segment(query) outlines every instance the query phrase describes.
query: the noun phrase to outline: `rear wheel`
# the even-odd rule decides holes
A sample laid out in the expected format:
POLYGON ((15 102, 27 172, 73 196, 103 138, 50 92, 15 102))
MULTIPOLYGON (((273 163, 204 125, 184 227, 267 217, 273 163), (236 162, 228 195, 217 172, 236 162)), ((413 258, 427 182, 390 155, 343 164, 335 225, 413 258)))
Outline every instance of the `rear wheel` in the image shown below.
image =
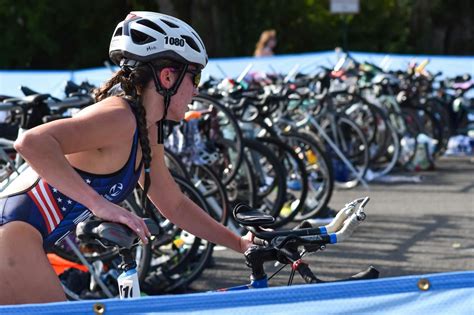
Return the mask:
POLYGON ((275 138, 266 137, 258 139, 273 151, 284 166, 287 175, 286 178, 287 187, 285 201, 282 209, 273 227, 279 227, 288 223, 303 209, 308 192, 308 174, 304 162, 290 146, 275 138))
POLYGON ((281 136, 297 155, 300 160, 303 161, 307 175, 308 187, 308 193, 303 207, 300 212, 296 215, 296 220, 302 220, 314 217, 320 211, 326 207, 330 200, 333 191, 334 179, 331 165, 326 154, 316 140, 316 136, 308 132, 289 132, 287 133, 282 133, 281 136))
POLYGON ((261 211, 276 217, 278 216, 284 204, 286 191, 286 175, 285 170, 282 164, 271 150, 266 147, 257 140, 249 139, 244 139, 243 143, 244 147, 244 154, 251 163, 252 168, 257 189, 257 203, 255 208, 261 211))

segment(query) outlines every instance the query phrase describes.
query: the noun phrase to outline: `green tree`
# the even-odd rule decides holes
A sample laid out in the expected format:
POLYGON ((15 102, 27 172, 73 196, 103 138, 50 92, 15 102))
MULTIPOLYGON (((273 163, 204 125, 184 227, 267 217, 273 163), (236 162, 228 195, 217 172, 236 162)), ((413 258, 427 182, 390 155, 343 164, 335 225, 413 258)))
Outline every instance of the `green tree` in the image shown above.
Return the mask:
POLYGON ((472 0, 360 0, 360 13, 353 15, 334 15, 329 12, 330 0, 239 0, 229 1, 207 0, 55 0, 0 0, 0 31, 2 35, 0 54, 0 69, 72 69, 101 66, 108 59, 107 52, 112 31, 118 22, 132 10, 150 10, 173 15, 191 24, 203 38, 210 57, 252 56, 257 40, 264 29, 276 29, 278 38, 277 54, 308 52, 333 49, 343 44, 344 28, 347 24, 347 42, 349 50, 399 53, 474 54, 473 26, 474 14, 472 0))
MULTIPOLYGON (((46 0, 37 1, 19 0, 0 0, 0 32, 2 36, 2 49, 0 49, 0 68, 6 69, 21 68, 41 68, 48 69, 57 68, 74 69, 86 67, 100 66, 108 57, 107 51, 112 31, 118 22, 132 9, 145 9, 144 1, 95 0, 68 1, 46 0)), ((145 6, 149 10, 157 10, 157 4, 145 6)))

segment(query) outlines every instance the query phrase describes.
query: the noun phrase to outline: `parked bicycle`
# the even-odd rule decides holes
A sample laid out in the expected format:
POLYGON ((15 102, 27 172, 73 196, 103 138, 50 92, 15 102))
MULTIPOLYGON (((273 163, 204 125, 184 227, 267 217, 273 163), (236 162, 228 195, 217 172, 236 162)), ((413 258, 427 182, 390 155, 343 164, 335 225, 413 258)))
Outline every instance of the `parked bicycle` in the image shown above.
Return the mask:
MULTIPOLYGON (((247 250, 244 254, 247 266, 251 269, 250 284, 216 290, 223 291, 255 289, 268 287, 268 282, 274 275, 267 277, 263 267, 265 262, 278 262, 283 265, 275 274, 282 270, 286 266, 291 266, 292 271, 287 285, 292 285, 295 272, 299 273, 306 283, 334 282, 323 280, 314 275, 309 266, 302 258, 324 248, 329 244, 335 244, 348 239, 359 225, 365 220, 366 216, 364 209, 370 198, 366 197, 351 201, 342 209, 329 225, 318 227, 312 227, 307 221, 291 230, 270 231, 263 228, 274 222, 275 218, 251 208, 244 204, 237 205, 233 211, 234 218, 248 230, 255 234, 254 246, 247 250)), ((118 289, 121 298, 140 297, 140 287, 136 270, 136 265, 131 252, 134 246, 138 245, 136 234, 123 225, 97 220, 89 220, 78 225, 76 232, 80 240, 87 243, 98 243, 105 247, 114 247, 118 249, 122 258, 122 273, 118 278, 118 289)), ((379 273, 374 267, 370 267, 348 278, 334 281, 346 281, 378 278, 379 273)), ((160 238, 160 229, 149 220, 148 223, 155 237, 160 238)))

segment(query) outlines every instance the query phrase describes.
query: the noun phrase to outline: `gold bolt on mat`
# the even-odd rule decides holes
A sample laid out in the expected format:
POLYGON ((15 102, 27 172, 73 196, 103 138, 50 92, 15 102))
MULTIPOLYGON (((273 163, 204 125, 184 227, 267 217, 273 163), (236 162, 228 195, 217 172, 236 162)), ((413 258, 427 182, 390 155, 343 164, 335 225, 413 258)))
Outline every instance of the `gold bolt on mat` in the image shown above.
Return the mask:
POLYGON ((429 290, 429 289, 431 285, 428 279, 422 278, 420 280, 419 278, 418 284, 418 288, 423 291, 425 291, 429 290))
POLYGON ((94 313, 98 315, 104 314, 105 312, 105 305, 101 303, 95 303, 93 306, 94 313))

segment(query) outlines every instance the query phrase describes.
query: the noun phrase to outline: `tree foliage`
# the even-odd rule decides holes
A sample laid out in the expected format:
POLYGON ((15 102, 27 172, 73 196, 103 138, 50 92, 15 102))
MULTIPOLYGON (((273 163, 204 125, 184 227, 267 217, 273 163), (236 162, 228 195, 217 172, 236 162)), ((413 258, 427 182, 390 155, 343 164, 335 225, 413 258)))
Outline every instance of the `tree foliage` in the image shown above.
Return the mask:
POLYGON ((470 54, 474 52, 473 28, 474 10, 470 0, 369 0, 360 0, 360 13, 355 15, 334 15, 329 12, 329 0, 238 0, 233 1, 201 0, 72 0, 65 1, 51 0, 32 1, 23 0, 0 0, 0 31, 2 35, 2 48, 0 52, 0 68, 5 69, 39 68, 44 69, 73 69, 100 66, 106 60, 110 37, 115 26, 130 10, 141 10, 158 11, 176 16, 188 22, 201 34, 211 57, 247 56, 252 54, 261 31, 271 28, 276 29, 278 34, 277 53, 297 53, 331 49, 345 45, 351 50, 401 53, 470 54))
MULTIPOLYGON (((54 0, 29 1, 24 0, 0 0, 0 34, 2 34, 2 49, 0 49, 0 68, 6 69, 21 68, 43 68, 50 69, 59 68, 74 69, 102 65, 107 58, 107 52, 111 35, 116 25, 132 9, 145 9, 144 5, 139 3, 144 1, 104 0, 99 1, 89 0, 60 1, 54 0)), ((158 6, 147 6, 147 10, 156 10, 158 6)))

